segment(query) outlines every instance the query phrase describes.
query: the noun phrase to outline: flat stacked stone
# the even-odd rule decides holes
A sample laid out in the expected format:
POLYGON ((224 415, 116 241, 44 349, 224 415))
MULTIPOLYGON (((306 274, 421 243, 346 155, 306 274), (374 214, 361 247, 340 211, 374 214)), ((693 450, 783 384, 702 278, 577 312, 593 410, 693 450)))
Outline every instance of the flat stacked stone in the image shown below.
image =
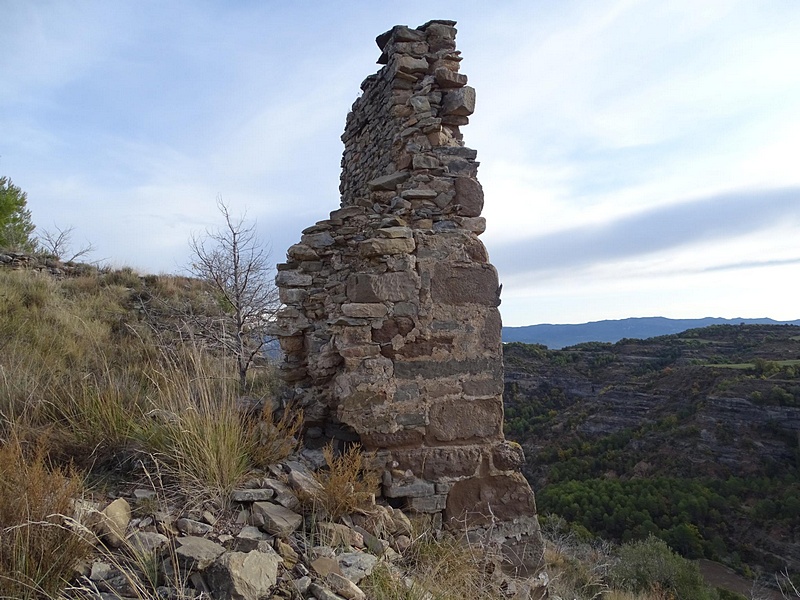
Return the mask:
POLYGON ((385 464, 384 495, 395 505, 431 515, 431 521, 500 540, 518 565, 539 566, 541 550, 533 494, 518 469, 523 460, 521 450, 503 438, 503 374, 498 276, 478 235, 485 230, 482 189, 477 180, 476 151, 463 146, 461 130, 475 109, 475 93, 459 70, 461 57, 455 46, 455 22, 436 20, 414 29, 399 25, 377 38, 382 69, 362 82, 362 94, 354 103, 345 127, 340 189, 342 206, 327 218, 304 230, 300 242, 290 247, 276 279, 284 306, 275 327, 284 355, 282 373, 293 400, 305 409, 306 426, 326 432, 319 440, 359 441, 385 464))

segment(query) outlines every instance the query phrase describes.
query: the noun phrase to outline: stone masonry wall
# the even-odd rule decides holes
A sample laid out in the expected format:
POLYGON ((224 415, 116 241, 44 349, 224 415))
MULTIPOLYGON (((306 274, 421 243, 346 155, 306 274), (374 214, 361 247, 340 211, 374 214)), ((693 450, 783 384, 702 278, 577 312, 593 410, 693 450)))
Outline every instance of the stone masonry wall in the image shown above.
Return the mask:
POLYGON ((300 242, 290 247, 276 279, 283 305, 275 331, 285 355, 281 370, 293 400, 305 409, 307 444, 329 440, 358 441, 385 464, 383 496, 396 506, 431 515, 432 522, 501 541, 515 564, 537 568, 542 552, 533 494, 518 468, 524 462, 520 447, 503 439, 503 375, 498 277, 478 236, 484 231, 483 192, 477 178, 476 151, 463 146, 460 127, 467 125, 475 103, 475 93, 459 70, 461 55, 455 48, 455 22, 432 21, 414 30, 400 25, 377 38, 382 69, 365 80, 345 124, 340 192, 342 205, 326 219, 304 230, 300 242))

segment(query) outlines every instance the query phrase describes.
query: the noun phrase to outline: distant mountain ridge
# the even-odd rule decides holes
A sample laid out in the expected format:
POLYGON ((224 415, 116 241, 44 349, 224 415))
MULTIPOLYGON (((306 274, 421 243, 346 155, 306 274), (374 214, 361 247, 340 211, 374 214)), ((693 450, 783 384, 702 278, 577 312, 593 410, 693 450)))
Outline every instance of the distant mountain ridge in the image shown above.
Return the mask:
POLYGON ((647 317, 643 318, 629 318, 618 320, 605 320, 580 324, 544 324, 516 327, 502 327, 502 342, 521 342, 531 344, 542 344, 553 350, 585 342, 607 342, 614 343, 625 338, 642 339, 678 333, 690 329, 722 324, 735 325, 741 324, 754 325, 778 325, 783 324, 800 325, 800 320, 788 321, 778 321, 768 318, 746 319, 729 319, 709 317, 698 319, 672 319, 661 317, 647 317))

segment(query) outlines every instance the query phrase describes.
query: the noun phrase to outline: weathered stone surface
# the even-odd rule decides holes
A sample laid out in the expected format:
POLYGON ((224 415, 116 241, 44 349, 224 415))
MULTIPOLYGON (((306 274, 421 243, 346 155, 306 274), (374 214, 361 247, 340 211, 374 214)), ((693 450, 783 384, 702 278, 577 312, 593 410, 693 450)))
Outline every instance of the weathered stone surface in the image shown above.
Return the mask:
POLYGON ((448 442, 458 440, 471 440, 477 438, 496 438, 501 434, 502 422, 502 398, 466 401, 460 400, 443 400, 434 405, 430 411, 430 434, 432 438, 440 442, 448 442))
POLYGON ((384 304, 378 303, 350 303, 342 305, 342 311, 345 316, 357 318, 379 318, 387 315, 387 308, 384 304))
MULTIPOLYGON (((274 495, 274 491, 271 489, 239 489, 233 491, 231 494, 231 500, 235 502, 245 503, 247 502, 266 501, 271 499, 274 495)), ((296 338, 287 338, 291 340, 296 338)))
POLYGON ((320 584, 315 582, 309 586, 309 590, 314 596, 318 600, 344 600, 342 596, 338 595, 328 588, 320 584))
POLYGON ((142 554, 148 554, 162 549, 169 543, 169 539, 164 535, 160 533, 143 531, 137 531, 130 535, 127 540, 130 548, 142 554))
POLYGON ((341 570, 338 562, 333 558, 324 556, 320 556, 310 563, 311 568, 320 576, 324 577, 331 573, 336 573, 341 574, 341 570))
POLYGON ((367 183, 370 189, 378 191, 381 190, 388 190, 386 191, 394 190, 397 186, 405 181, 410 177, 410 173, 406 171, 397 172, 382 176, 372 180, 367 183))
POLYGON ((493 307, 499 306, 499 284, 496 270, 490 265, 481 264, 468 266, 457 265, 437 264, 431 275, 431 296, 434 302, 459 305, 472 303, 493 307))
POLYGON ((278 565, 281 559, 277 555, 260 552, 255 550, 247 553, 237 552, 227 552, 218 559, 208 573, 209 586, 214 590, 215 597, 226 598, 233 600, 260 600, 267 597, 277 582, 278 565))
MULTIPOLYGON (((335 245, 335 240, 329 232, 320 232, 316 233, 306 234, 302 236, 301 243, 313 249, 320 249, 335 245)), ((316 252, 312 253, 314 254, 308 253, 302 258, 297 257, 300 260, 315 260, 318 256, 314 256, 316 252)))
POLYGON ((399 55, 395 64, 397 70, 406 73, 423 73, 427 72, 429 66, 427 60, 415 57, 399 55))
POLYGON ((276 285, 279 287, 304 287, 312 285, 313 279, 311 275, 299 273, 295 271, 279 271, 276 277, 276 285))
POLYGON ((257 527, 252 525, 244 525, 236 536, 236 538, 241 539, 246 539, 251 540, 262 541, 270 539, 270 535, 261 530, 257 527))
POLYGON ((525 463, 525 459, 524 452, 521 446, 515 442, 504 441, 495 445, 492 449, 492 462, 495 469, 502 470, 519 470, 525 463))
POLYGON ((406 506, 413 512, 422 513, 435 513, 440 512, 445 508, 446 504, 447 494, 436 494, 431 496, 420 498, 410 498, 406 506))
POLYGON ((332 591, 349 600, 366 600, 366 594, 354 583, 342 575, 335 573, 330 573, 325 577, 325 581, 332 591))
POLYGON ((425 478, 436 481, 443 478, 464 477, 475 475, 481 462, 482 455, 480 449, 474 447, 436 448, 430 449, 425 456, 424 462, 421 466, 425 478))
POLYGON ((446 92, 444 96, 442 104, 442 111, 444 115, 467 116, 473 114, 475 107, 475 89, 469 86, 466 86, 446 92))
POLYGON ((346 552, 338 555, 336 559, 340 567, 342 574, 355 584, 358 584, 365 577, 371 574, 379 559, 375 555, 364 552, 346 552))
POLYGON ((415 244, 413 239, 403 238, 390 238, 388 239, 378 238, 365 241, 361 243, 360 248, 361 256, 368 257, 393 254, 405 254, 411 252, 414 248, 415 244))
POLYGON ((176 521, 176 525, 179 531, 187 535, 201 536, 206 534, 213 530, 212 526, 206 523, 186 518, 181 518, 176 521))
POLYGON ((349 277, 347 283, 347 297, 351 302, 360 303, 369 303, 387 301, 397 302, 408 301, 418 298, 419 278, 415 273, 407 272, 399 272, 395 273, 386 273, 381 275, 363 274, 354 274, 349 277))
POLYGON ((452 377, 461 374, 480 374, 487 373, 495 376, 502 373, 502 364, 499 358, 478 358, 461 361, 453 360, 446 360, 441 362, 431 361, 397 361, 394 365, 394 375, 400 379, 410 379, 419 378, 428 379, 452 377))
POLYGON ((287 251, 287 257, 291 260, 301 261, 316 260, 320 257, 315 250, 305 243, 299 243, 290 247, 287 251))
POLYGON ((323 544, 331 546, 341 546, 364 547, 364 543, 363 536, 352 529, 342 524, 336 523, 323 522, 317 524, 317 529, 320 541, 323 544))
POLYGON ((423 497, 435 495, 435 485, 431 482, 419 479, 412 475, 399 478, 391 477, 384 477, 384 495, 389 498, 408 497, 423 497))
POLYGON ((307 470, 293 468, 290 472, 288 478, 290 487, 298 494, 304 497, 312 498, 324 492, 322 485, 317 481, 313 477, 307 470))
POLYGON ((478 380, 472 379, 465 379, 462 383, 462 388, 465 395, 473 397, 482 397, 503 395, 503 382, 493 378, 491 379, 478 380))
POLYGON ((128 502, 123 498, 118 498, 109 504, 106 508, 101 511, 98 526, 98 533, 105 543, 112 547, 116 548, 120 547, 124 543, 126 531, 131 519, 131 508, 128 502))
POLYGON ((269 479, 264 480, 264 485, 273 491, 274 495, 273 501, 293 511, 298 511, 300 508, 300 502, 297 497, 287 485, 275 479, 267 478, 269 479))
POLYGON ((467 177, 457 177, 454 184, 455 192, 455 202, 460 205, 461 209, 459 214, 464 217, 479 217, 483 209, 484 203, 484 195, 482 187, 477 180, 467 177))
POLYGON ((252 524, 271 534, 285 537, 289 535, 299 527, 302 523, 302 516, 280 505, 267 502, 257 502, 253 504, 251 511, 251 520, 252 524))
POLYGON ((467 479, 455 483, 448 497, 445 518, 449 521, 475 526, 490 524, 493 520, 504 521, 512 521, 517 518, 535 516, 536 512, 534 498, 529 485, 520 472, 511 474, 467 479))
POLYGON ((440 67, 435 69, 434 75, 437 83, 443 88, 449 88, 462 87, 466 85, 468 81, 467 76, 453 71, 444 67, 440 67))
POLYGON ((182 566, 188 570, 203 570, 210 566, 219 556, 225 552, 224 547, 210 540, 204 538, 193 536, 188 536, 175 539, 178 546, 175 550, 175 555, 182 566))

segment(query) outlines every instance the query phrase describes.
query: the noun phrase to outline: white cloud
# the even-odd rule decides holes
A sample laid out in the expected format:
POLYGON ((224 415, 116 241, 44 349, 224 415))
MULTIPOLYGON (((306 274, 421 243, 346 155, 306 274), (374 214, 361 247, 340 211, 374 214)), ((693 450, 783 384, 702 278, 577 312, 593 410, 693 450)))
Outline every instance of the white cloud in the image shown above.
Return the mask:
MULTIPOLYGON (((338 207, 339 136, 361 80, 376 68, 374 36, 398 22, 414 26, 432 18, 458 18, 464 71, 478 91, 478 109, 464 133, 467 145, 478 149, 488 225, 485 241, 505 280, 504 308, 525 324, 537 321, 537 314, 587 319, 707 309, 713 315, 714 283, 719 307, 757 295, 742 292, 736 278, 748 264, 747 278, 778 290, 793 267, 794 221, 759 232, 723 231, 707 242, 673 243, 642 253, 621 243, 621 224, 640 223, 640 248, 671 231, 662 227, 672 205, 745 190, 800 186, 800 141, 800 5, 773 0, 754 4, 746 0, 671 1, 627 0, 599 3, 588 0, 443 3, 418 1, 381 7, 364 0, 343 4, 210 3, 142 1, 138 3, 79 1, 70 4, 33 0, 4 11, 4 35, 0 40, 0 132, 0 171, 27 190, 36 223, 70 225, 98 247, 98 255, 152 270, 169 270, 184 262, 188 232, 217 222, 214 201, 220 193, 236 212, 247 211, 273 243, 278 260, 303 229, 338 207), (523 276, 505 257, 510 243, 537 271, 523 276), (538 238, 540 256, 524 256, 524 242, 538 238), (540 245, 560 233, 571 236, 555 249, 540 245), (662 221, 637 220, 642 214, 662 215, 662 221), (567 254, 575 258, 568 269, 558 260, 567 254)), ((791 301, 771 296, 763 304, 775 318, 791 301)))

